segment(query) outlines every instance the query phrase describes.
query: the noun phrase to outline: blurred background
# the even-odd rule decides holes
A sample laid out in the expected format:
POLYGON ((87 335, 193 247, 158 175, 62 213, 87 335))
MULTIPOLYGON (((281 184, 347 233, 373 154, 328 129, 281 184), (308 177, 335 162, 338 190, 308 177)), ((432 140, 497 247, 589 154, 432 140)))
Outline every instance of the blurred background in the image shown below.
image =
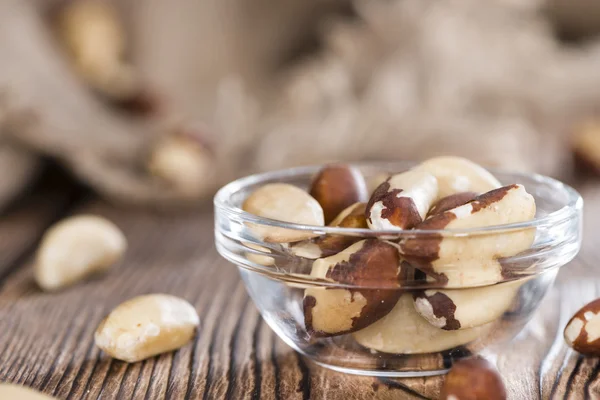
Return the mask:
POLYGON ((534 171, 565 179, 572 176, 575 163, 586 173, 600 166, 600 63, 600 4, 593 0, 499 0, 484 2, 473 0, 255 0, 111 0, 0 0, 0 206, 7 205, 58 165, 68 177, 113 202, 173 208, 209 199, 217 188, 231 180, 253 172, 332 161, 421 159, 442 154, 462 155, 487 166, 534 171))

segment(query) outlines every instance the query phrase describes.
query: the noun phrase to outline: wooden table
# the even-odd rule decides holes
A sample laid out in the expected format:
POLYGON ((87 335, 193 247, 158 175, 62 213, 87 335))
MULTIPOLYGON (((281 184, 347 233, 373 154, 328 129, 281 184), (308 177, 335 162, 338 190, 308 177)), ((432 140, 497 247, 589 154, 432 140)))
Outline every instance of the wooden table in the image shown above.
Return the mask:
MULTIPOLYGON (((268 328, 249 299, 234 267, 219 257, 213 245, 213 217, 209 206, 203 211, 179 216, 112 207, 86 192, 65 190, 58 194, 30 195, 9 210, 0 220, 0 380, 31 386, 62 399, 185 399, 413 399, 436 398, 443 378, 384 380, 341 375, 312 365, 289 348, 268 328), (93 333, 100 319, 117 304, 133 296, 152 292, 166 292, 184 297, 195 305, 201 317, 201 326, 196 340, 179 351, 134 364, 128 364, 107 358, 93 344, 93 333), (129 239, 129 247, 125 260, 107 275, 54 294, 43 293, 33 284, 31 267, 35 250, 43 232, 54 221, 74 213, 93 213, 106 216, 122 228, 129 239)), ((584 245, 579 257, 561 271, 558 282, 531 323, 497 360, 511 399, 600 398, 600 359, 581 357, 563 345, 562 330, 570 315, 583 304, 600 295, 599 268, 594 264, 600 260, 600 235, 595 231, 600 225, 600 184, 587 183, 578 185, 586 200, 584 245)))

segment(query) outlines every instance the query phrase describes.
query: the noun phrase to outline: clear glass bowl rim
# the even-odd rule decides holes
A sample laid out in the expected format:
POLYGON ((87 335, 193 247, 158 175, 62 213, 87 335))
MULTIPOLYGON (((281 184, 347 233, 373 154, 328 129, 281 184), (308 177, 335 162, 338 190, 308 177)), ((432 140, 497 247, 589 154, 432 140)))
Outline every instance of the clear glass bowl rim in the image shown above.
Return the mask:
MULTIPOLYGON (((231 204, 231 196, 247 187, 261 183, 304 175, 315 175, 324 165, 311 165, 255 174, 238 179, 227 184, 218 191, 214 198, 214 204, 216 211, 224 213, 229 218, 233 217, 244 222, 302 231, 315 231, 321 234, 343 235, 376 237, 381 236, 413 236, 439 234, 445 236, 459 236, 501 233, 546 225, 559 224, 579 216, 583 207, 583 200, 578 192, 570 186, 558 180, 541 174, 516 172, 499 169, 487 169, 493 174, 508 174, 525 178, 550 186, 566 197, 567 201, 563 207, 546 215, 524 222, 489 226, 481 228, 430 230, 411 229, 407 230, 380 230, 376 231, 366 228, 342 228, 338 227, 306 225, 287 222, 261 217, 247 212, 231 204)), ((416 166, 418 162, 402 161, 395 162, 375 162, 343 163, 361 168, 378 168, 383 172, 393 170, 400 172, 416 166)))

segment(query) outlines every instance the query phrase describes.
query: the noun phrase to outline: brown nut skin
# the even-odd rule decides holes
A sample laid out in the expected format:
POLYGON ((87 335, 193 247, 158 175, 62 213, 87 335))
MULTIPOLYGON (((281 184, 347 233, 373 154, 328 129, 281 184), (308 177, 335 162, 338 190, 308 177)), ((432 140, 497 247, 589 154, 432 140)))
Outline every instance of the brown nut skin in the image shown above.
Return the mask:
MULTIPOLYGON (((361 239, 360 237, 337 235, 326 235, 307 241, 295 243, 290 246, 290 251, 296 255, 305 258, 314 259, 331 256, 340 252, 361 239)), ((367 229, 368 227, 365 216, 366 203, 356 203, 347 208, 330 223, 331 227, 354 228, 358 228, 367 229)))
POLYGON ((465 204, 475 199, 479 194, 475 192, 462 192, 451 195, 445 197, 437 201, 431 208, 428 213, 427 218, 428 218, 434 215, 442 213, 465 204))
POLYGON ((473 357, 475 358, 464 359, 457 362, 453 365, 446 377, 440 396, 440 400, 505 400, 507 397, 505 388, 502 379, 492 364, 480 357, 473 357))
POLYGON ((367 204, 366 215, 368 224, 371 229, 376 230, 410 229, 424 220, 428 211, 438 195, 438 186, 436 178, 432 175, 425 171, 414 169, 392 176, 378 187, 373 193, 367 204))
POLYGON ((564 339, 569 346, 580 353, 585 355, 600 356, 600 299, 596 299, 577 311, 565 327, 564 334, 564 339))
POLYGON ((364 178, 358 169, 347 165, 339 164, 335 164, 326 166, 320 171, 313 181, 309 191, 310 195, 316 199, 323 208, 325 220, 325 224, 329 224, 345 209, 355 203, 367 201, 368 195, 366 183, 364 178))
POLYGON ((315 287, 306 289, 303 304, 306 330, 309 334, 319 337, 333 336, 349 333, 363 328, 382 318, 392 310, 401 295, 401 291, 398 287, 398 279, 400 259, 395 245, 375 239, 368 239, 356 243, 334 256, 314 261, 311 276, 349 285, 378 287, 382 289, 358 289, 315 287))

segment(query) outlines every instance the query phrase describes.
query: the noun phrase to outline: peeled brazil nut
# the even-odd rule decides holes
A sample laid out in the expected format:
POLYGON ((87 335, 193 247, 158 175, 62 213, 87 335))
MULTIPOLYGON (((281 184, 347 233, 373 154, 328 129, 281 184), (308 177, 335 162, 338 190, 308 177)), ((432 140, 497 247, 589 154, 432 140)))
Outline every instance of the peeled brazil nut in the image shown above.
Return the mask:
POLYGON ((153 356, 180 348, 192 339, 199 323, 199 318, 194 307, 185 300, 174 296, 163 294, 149 294, 133 298, 119 305, 99 324, 94 337, 96 345, 105 352, 114 358, 129 362, 136 362, 153 356))
POLYGON ((429 217, 433 215, 442 213, 446 211, 450 210, 465 204, 475 199, 479 194, 475 192, 461 192, 459 193, 453 194, 442 198, 435 203, 434 204, 429 211, 428 216, 429 217))
POLYGON ((274 266, 275 262, 274 258, 263 254, 270 254, 271 250, 263 246, 248 242, 242 242, 242 246, 243 245, 255 251, 246 251, 245 255, 248 260, 254 263, 264 266, 274 266))
MULTIPOLYGON (((340 252, 362 238, 355 236, 349 236, 328 234, 311 240, 290 244, 290 251, 298 256, 313 259, 331 256, 340 252)), ((333 227, 350 228, 368 228, 365 216, 366 203, 355 203, 341 212, 329 225, 333 227)))
POLYGON ((118 227, 103 217, 91 215, 79 215, 64 219, 51 227, 44 235, 36 255, 36 260, 34 270, 34 277, 39 286, 45 290, 55 290, 68 286, 93 274, 99 273, 107 270, 123 256, 127 246, 125 237, 118 227))
POLYGON ((428 211, 438 195, 438 186, 435 177, 427 172, 415 169, 400 174, 394 175, 383 183, 375 190, 367 204, 366 212, 367 222, 370 228, 376 230, 410 229, 424 220, 428 211))
MULTIPOLYGON (((482 281, 468 279, 471 273, 477 280, 485 277, 481 275, 487 270, 501 280, 502 266, 498 259, 513 256, 531 247, 535 236, 535 228, 524 228, 515 230, 458 236, 443 235, 442 233, 424 234, 408 238, 400 243, 401 253, 411 264, 437 280, 446 283, 450 286, 479 285, 494 283, 493 279, 486 279, 482 281)), ((529 221, 534 218, 536 209, 533 197, 527 193, 522 185, 515 184, 496 189, 479 196, 474 200, 462 206, 434 215, 415 228, 421 230, 444 230, 478 228, 529 221)))
POLYGON ((357 331, 352 334, 355 340, 361 345, 370 349, 386 353, 407 354, 413 354, 428 353, 447 350, 466 344, 475 340, 489 331, 487 326, 451 331, 444 330, 434 327, 417 313, 414 306, 412 294, 407 293, 402 295, 400 299, 392 310, 378 321, 361 330, 357 331))
POLYGON ((313 287, 306 289, 303 302, 306 330, 311 334, 317 336, 334 336, 356 331, 375 322, 385 316, 395 305, 400 295, 398 284, 399 267, 400 261, 397 249, 394 245, 375 239, 368 239, 356 243, 334 256, 316 260, 313 264, 311 276, 342 284, 379 288, 375 289, 313 287))
POLYGON ((345 209, 355 203, 360 202, 364 202, 368 199, 367 186, 364 178, 359 170, 351 166, 339 164, 324 166, 313 181, 309 192, 319 203, 323 209, 326 224, 328 224, 345 209))
POLYGON ((27 387, 15 384, 0 383, 0 399, 13 400, 51 400, 56 398, 27 387))
POLYGON ((566 342, 570 347, 579 352, 586 355, 600 356, 600 298, 591 302, 579 310, 571 319, 566 326, 564 332, 564 337, 566 342))
POLYGON ((453 156, 442 156, 428 159, 415 168, 426 171, 436 177, 439 186, 438 199, 457 193, 470 191, 480 193, 484 193, 502 186, 502 184, 489 172, 479 165, 467 159, 453 156))
MULTIPOLYGON (((306 225, 324 226, 323 210, 317 200, 301 189, 293 185, 282 183, 272 183, 261 187, 248 196, 242 206, 243 210, 258 216, 280 221, 306 225)), ((316 236, 312 231, 295 230, 263 225, 248 223, 249 228, 259 238, 268 242, 281 243, 301 241, 316 236)))
POLYGON ((446 330, 466 329, 487 324, 501 317, 512 305, 516 297, 517 291, 524 281, 511 281, 490 286, 475 288, 447 290, 426 290, 414 294, 415 309, 422 317, 435 327, 446 330))
POLYGON ((446 376, 440 395, 440 400, 505 400, 507 397, 505 388, 502 379, 494 366, 486 360, 480 357, 475 357, 456 361, 446 376))

